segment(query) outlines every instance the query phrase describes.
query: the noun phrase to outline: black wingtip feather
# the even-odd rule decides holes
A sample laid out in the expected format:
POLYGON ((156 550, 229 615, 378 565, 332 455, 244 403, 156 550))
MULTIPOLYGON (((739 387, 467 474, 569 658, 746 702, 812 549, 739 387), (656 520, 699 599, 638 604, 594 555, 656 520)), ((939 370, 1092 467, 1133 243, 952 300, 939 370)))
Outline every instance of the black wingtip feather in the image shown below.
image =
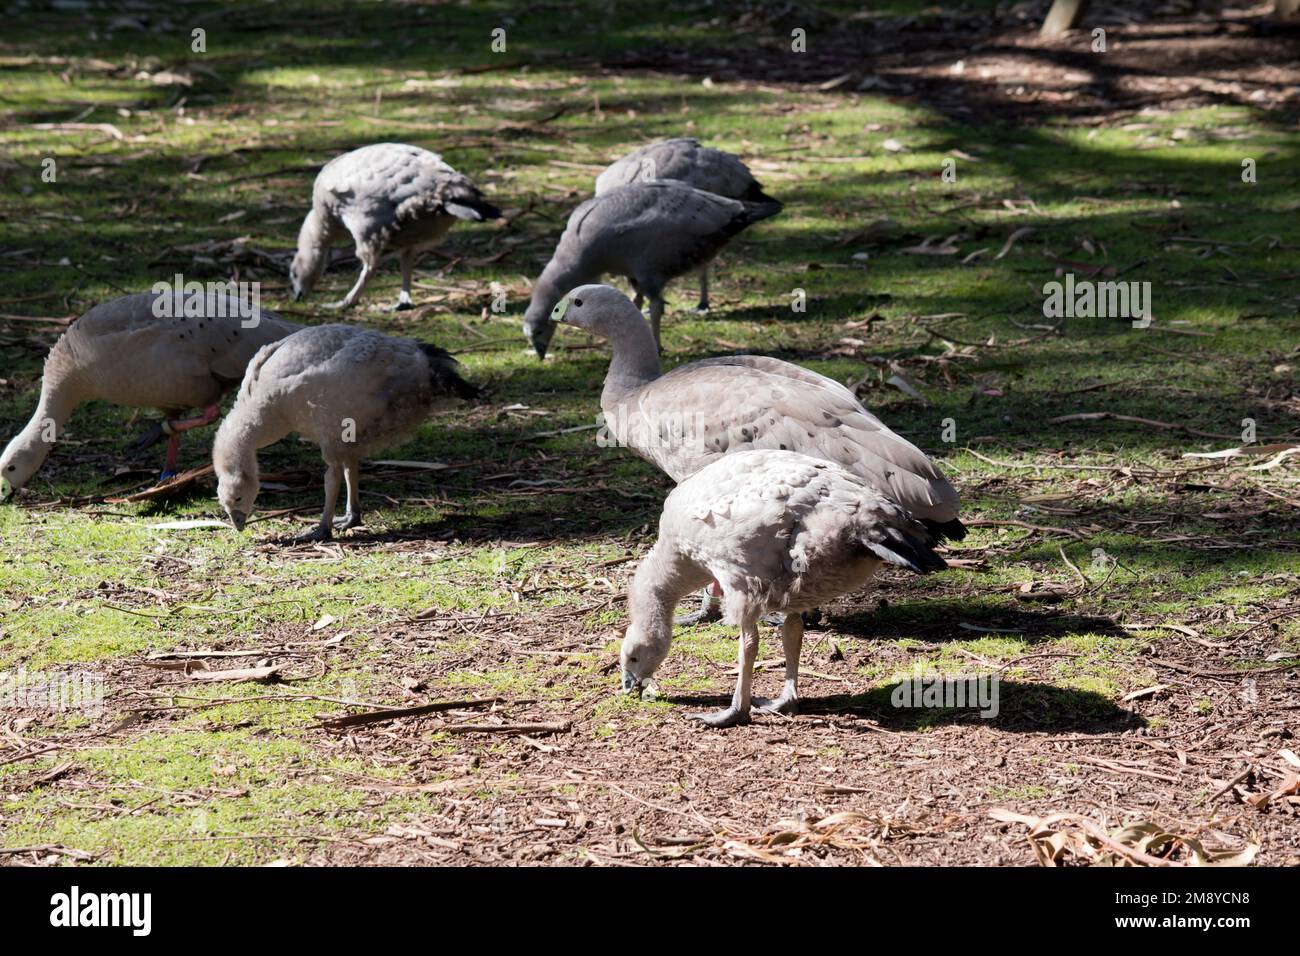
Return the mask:
POLYGON ((765 201, 751 202, 745 202, 745 212, 743 217, 746 224, 750 224, 770 218, 782 211, 783 206, 779 201, 769 198, 765 201))
POLYGON ((753 181, 743 196, 741 197, 743 201, 755 204, 769 206, 775 206, 777 212, 783 208, 781 201, 776 199, 765 193, 762 187, 757 181, 753 181))
POLYGON ((463 220, 476 221, 495 220, 503 217, 500 209, 489 203, 476 197, 461 196, 446 202, 444 207, 448 213, 463 220))
POLYGON ((967 529, 959 519, 952 519, 946 522, 940 522, 929 519, 922 519, 922 522, 931 533, 939 540, 948 540, 961 541, 967 536, 967 529))
POLYGON ((924 574, 948 568, 945 561, 931 552, 907 552, 902 554, 900 550, 892 549, 882 544, 872 544, 867 547, 875 555, 888 563, 905 568, 919 574, 924 574))
POLYGON ((937 541, 924 524, 905 517, 902 525, 892 525, 886 528, 883 535, 877 532, 860 539, 862 545, 874 555, 891 564, 922 574, 942 570, 948 567, 944 559, 933 551, 937 541))
POLYGON ((454 394, 461 398, 470 399, 479 397, 482 393, 482 389, 463 379, 459 373, 459 363, 445 350, 434 345, 422 344, 421 348, 427 356, 430 372, 430 381, 435 391, 445 394, 454 394))

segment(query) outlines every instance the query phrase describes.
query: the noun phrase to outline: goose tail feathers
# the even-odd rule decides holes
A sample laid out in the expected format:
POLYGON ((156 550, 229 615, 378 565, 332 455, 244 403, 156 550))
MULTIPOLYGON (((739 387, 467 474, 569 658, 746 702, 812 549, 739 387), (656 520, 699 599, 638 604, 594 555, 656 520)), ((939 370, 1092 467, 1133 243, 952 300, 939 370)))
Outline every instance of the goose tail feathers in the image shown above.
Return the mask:
POLYGON ((431 384, 436 392, 468 399, 479 397, 482 392, 480 388, 462 378, 459 373, 459 363, 445 350, 439 347, 422 343, 421 348, 428 360, 431 384))

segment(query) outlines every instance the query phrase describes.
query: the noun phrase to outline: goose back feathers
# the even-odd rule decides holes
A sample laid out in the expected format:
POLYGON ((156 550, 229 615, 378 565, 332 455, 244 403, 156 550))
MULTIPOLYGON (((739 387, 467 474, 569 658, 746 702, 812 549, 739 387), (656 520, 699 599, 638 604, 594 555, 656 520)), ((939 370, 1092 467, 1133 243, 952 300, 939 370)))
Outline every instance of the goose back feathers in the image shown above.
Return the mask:
POLYGON ((608 427, 627 445, 679 482, 721 457, 750 449, 794 451, 840 464, 920 517, 945 523, 957 518, 958 493, 921 450, 891 430, 837 382, 782 360, 759 356, 733 356, 700 361, 680 366, 604 409, 608 427))
POLYGON ((595 195, 600 195, 620 186, 657 179, 674 180, 717 195, 750 202, 771 204, 778 201, 766 194, 743 161, 737 155, 701 145, 695 138, 673 138, 640 147, 613 163, 596 178, 595 195))
POLYGON ((97 305, 73 322, 54 345, 45 362, 40 401, 31 421, 0 455, 0 476, 12 490, 23 487, 44 461, 68 417, 83 402, 97 400, 134 408, 156 408, 168 415, 213 405, 239 382, 257 350, 302 328, 265 310, 252 310, 247 302, 219 293, 179 296, 149 292, 127 295, 97 305))
POLYGON ((486 200, 471 180, 448 165, 437 153, 402 143, 379 143, 353 150, 333 159, 322 168, 313 185, 312 206, 299 233, 298 247, 290 272, 295 298, 310 292, 325 267, 329 244, 346 235, 353 239, 363 270, 357 284, 340 305, 352 305, 360 296, 386 248, 402 250, 403 295, 398 304, 410 305, 410 280, 417 253, 437 244, 457 219, 476 221, 500 218, 500 211, 486 200))
POLYGON ((620 186, 584 202, 571 215, 552 258, 537 281, 525 317, 525 331, 539 353, 544 356, 553 328, 548 321, 549 314, 567 291, 608 274, 626 275, 640 296, 649 297, 654 305, 669 281, 707 263, 734 236, 752 224, 776 214, 781 208, 777 202, 755 203, 731 199, 666 179, 620 186))
POLYGON ((359 521, 358 474, 361 459, 406 440, 428 416, 439 400, 450 396, 473 397, 479 391, 460 377, 456 361, 442 349, 342 324, 309 328, 263 349, 249 365, 235 405, 219 429, 212 457, 219 481, 218 497, 238 528, 252 511, 259 487, 256 451, 294 432, 318 444, 327 467, 326 504, 320 525, 308 534, 312 541, 330 537, 339 482, 347 477, 349 526, 359 521))

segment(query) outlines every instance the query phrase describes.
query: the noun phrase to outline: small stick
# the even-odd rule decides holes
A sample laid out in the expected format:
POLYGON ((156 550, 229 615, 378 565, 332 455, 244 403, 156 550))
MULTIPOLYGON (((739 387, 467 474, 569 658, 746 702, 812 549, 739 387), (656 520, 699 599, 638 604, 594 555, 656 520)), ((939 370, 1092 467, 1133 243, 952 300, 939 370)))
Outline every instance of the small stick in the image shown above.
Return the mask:
POLYGON ((1246 779, 1252 772, 1254 768, 1248 765, 1244 770, 1213 794, 1199 802, 1204 803, 1212 802, 1246 779))
POLYGON ((1100 758, 1075 754, 1070 759, 1085 763, 1095 765, 1114 772, 1142 776, 1173 783, 1177 783, 1179 778, 1138 768, 1130 767, 1100 758))
POLYGON ((1079 413, 1055 417, 1047 420, 1048 425, 1076 421, 1101 420, 1111 420, 1142 424, 1168 430, 1180 430, 1195 436, 1220 439, 1239 440, 1241 435, 1229 435, 1205 432, 1185 425, 1104 411, 1079 413))
POLYGON ((502 697, 438 702, 405 708, 396 708, 373 711, 324 720, 315 727, 330 729, 340 729, 351 726, 361 725, 450 710, 480 707, 505 702, 502 697))
POLYGON ((1069 529, 1046 526, 1039 526, 1015 520, 971 519, 964 522, 969 527, 1000 526, 1016 527, 1028 530, 1046 533, 1063 534, 1070 536, 1078 540, 1088 540, 1088 536, 1080 532, 1069 529))
POLYGON ((15 854, 45 852, 63 855, 82 861, 92 861, 98 858, 98 854, 66 847, 59 845, 48 844, 42 845, 4 848, 0 848, 0 854, 15 854))
POLYGON ((480 724, 463 724, 438 727, 436 732, 456 734, 484 733, 519 734, 542 734, 565 733, 570 729, 571 723, 515 724, 492 725, 480 724))
POLYGON ((1063 545, 1058 545, 1058 550, 1063 560, 1079 579, 1084 589, 1088 588, 1090 583, 1075 564, 1068 558, 1063 549, 1063 545))

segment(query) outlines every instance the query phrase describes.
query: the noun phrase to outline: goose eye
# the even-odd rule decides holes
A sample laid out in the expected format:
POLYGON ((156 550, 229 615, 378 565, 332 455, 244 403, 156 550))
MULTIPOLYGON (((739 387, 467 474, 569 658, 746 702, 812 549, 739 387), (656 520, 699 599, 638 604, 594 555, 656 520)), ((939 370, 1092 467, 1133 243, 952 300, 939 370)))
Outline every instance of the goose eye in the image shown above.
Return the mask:
POLYGON ((581 299, 573 299, 573 304, 578 307, 582 307, 583 303, 581 299))
POLYGON ((636 657, 630 657, 628 662, 634 663, 638 662, 638 658, 636 657))
POLYGON ((16 469, 16 465, 12 464, 11 465, 7 467, 6 471, 11 472, 15 471, 16 469))

